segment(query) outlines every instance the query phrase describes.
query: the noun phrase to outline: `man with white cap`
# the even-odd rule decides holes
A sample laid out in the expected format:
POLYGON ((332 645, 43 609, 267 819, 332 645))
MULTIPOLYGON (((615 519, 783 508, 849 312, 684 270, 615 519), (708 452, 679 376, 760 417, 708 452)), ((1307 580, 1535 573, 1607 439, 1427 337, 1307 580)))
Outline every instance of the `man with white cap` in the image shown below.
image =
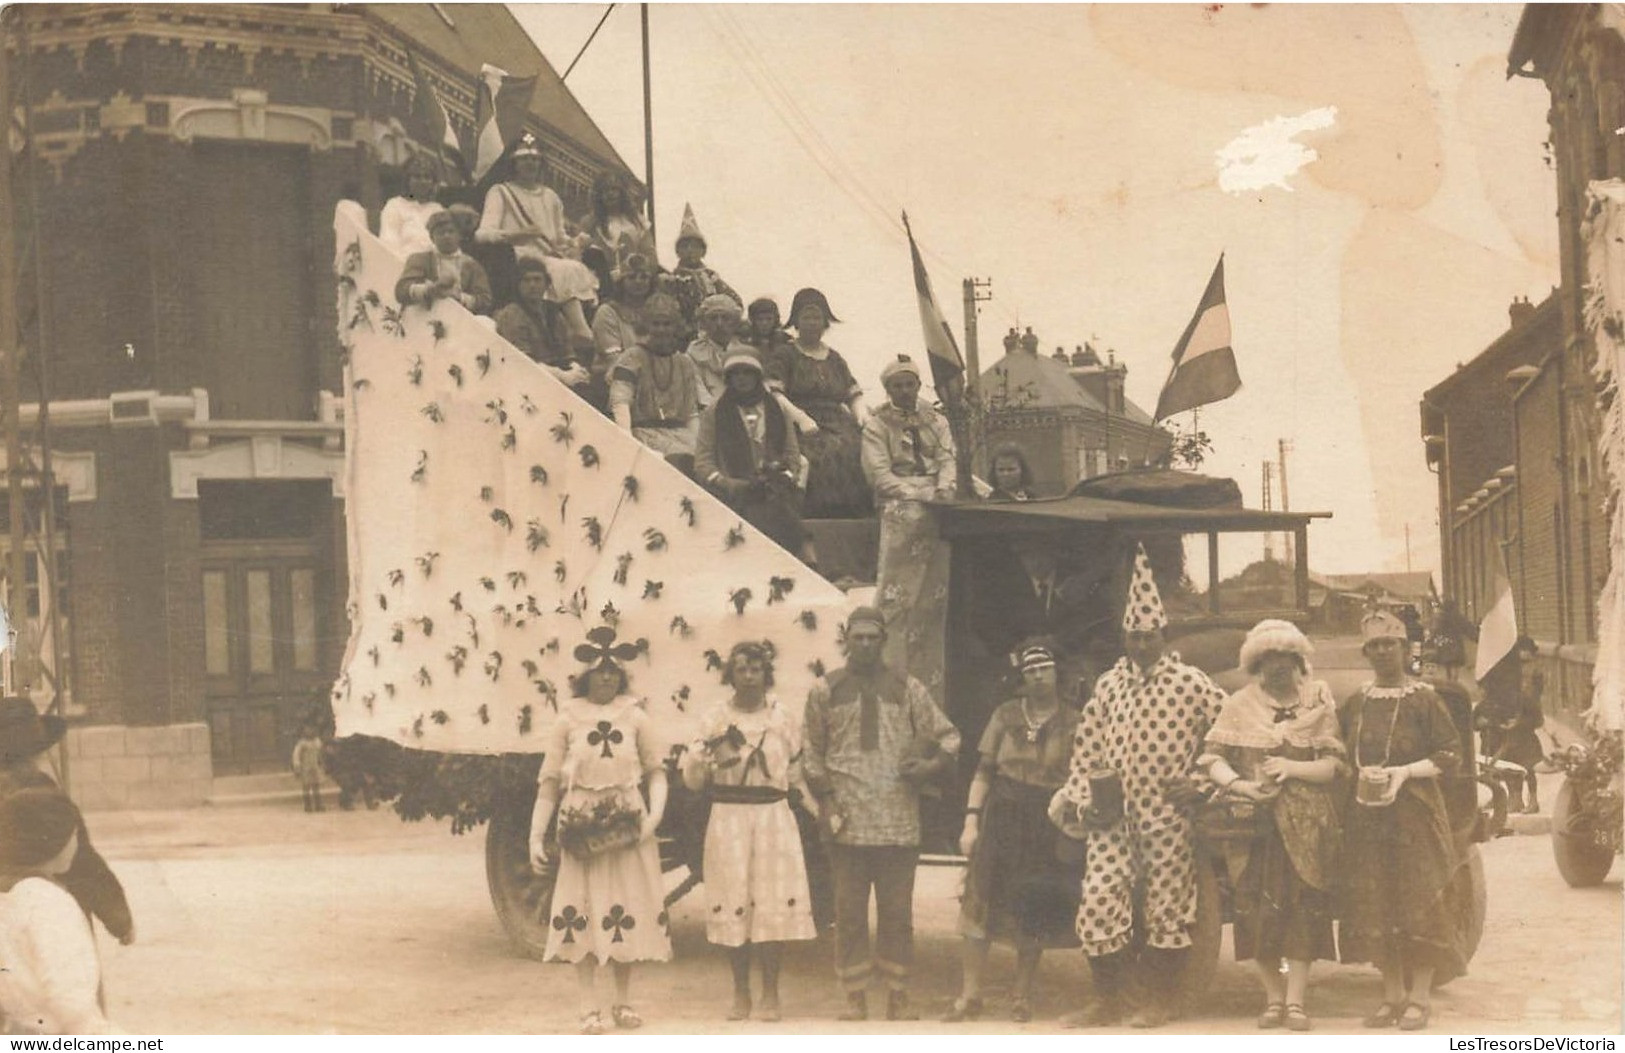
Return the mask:
POLYGON ((730 343, 721 370, 727 385, 715 403, 702 413, 696 447, 695 476, 759 530, 789 552, 802 556, 805 536, 797 506, 796 486, 802 460, 796 431, 766 387, 763 367, 753 346, 738 342, 730 343))
POLYGON ((849 1003, 840 1020, 868 1019, 866 988, 874 972, 880 972, 888 989, 887 1020, 917 1020, 906 993, 913 959, 912 898, 920 845, 920 787, 956 763, 961 740, 958 732, 919 681, 884 663, 885 621, 879 610, 865 606, 851 612, 845 627, 847 664, 817 681, 809 693, 805 714, 804 770, 809 787, 817 799, 835 881, 836 907, 835 951, 837 976, 849 1003), (868 919, 872 888, 877 930, 871 956, 868 919))
POLYGON ((1098 679, 1077 727, 1069 780, 1051 802, 1051 818, 1064 829, 1086 829, 1088 849, 1076 930, 1094 975, 1094 999, 1082 1010, 1063 1018, 1063 1027, 1109 1026, 1123 1019, 1132 972, 1136 891, 1143 888, 1144 949, 1139 958, 1141 991, 1131 1025, 1156 1028, 1169 1019, 1196 914, 1193 827, 1188 810, 1200 795, 1188 777, 1225 696, 1204 673, 1163 649, 1167 618, 1143 545, 1137 548, 1123 624, 1126 655, 1098 679))

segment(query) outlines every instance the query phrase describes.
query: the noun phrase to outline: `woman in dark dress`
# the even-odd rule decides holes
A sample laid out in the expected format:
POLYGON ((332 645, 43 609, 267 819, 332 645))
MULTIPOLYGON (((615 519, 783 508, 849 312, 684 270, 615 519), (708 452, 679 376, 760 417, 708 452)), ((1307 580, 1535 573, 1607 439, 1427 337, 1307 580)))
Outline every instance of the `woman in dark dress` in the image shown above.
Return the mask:
POLYGON ((783 392, 794 406, 812 418, 812 429, 798 423, 802 453, 809 461, 804 514, 811 518, 865 518, 873 512, 872 494, 861 465, 862 391, 841 355, 822 341, 830 324, 837 322, 822 291, 805 287, 794 296, 789 319, 798 334, 787 350, 772 353, 766 363, 769 387, 783 392))
POLYGON ((1363 619, 1364 653, 1376 676, 1346 702, 1340 714, 1341 732, 1356 776, 1345 809, 1342 904, 1338 934, 1342 962, 1373 962, 1383 974, 1384 1000, 1363 1022, 1366 1027, 1420 1030, 1430 1023, 1432 985, 1464 973, 1466 957, 1453 921, 1456 913, 1451 879, 1458 862, 1440 781, 1460 764, 1460 736, 1442 700, 1428 686, 1405 675, 1408 643, 1404 624, 1392 614, 1378 610, 1363 619))
POLYGON ((1052 795, 1066 782, 1079 711, 1058 697, 1055 658, 1048 646, 1037 644, 1023 648, 1018 656, 1023 682, 1021 695, 996 709, 979 742, 980 763, 969 791, 960 848, 969 858, 959 924, 964 940, 962 992, 944 1019, 952 1023, 979 1017, 985 1009, 980 989, 991 943, 996 940, 1015 946, 1017 962, 1010 1018, 1017 1023, 1031 1020, 1031 991, 1043 948, 1078 946, 1074 927, 1082 868, 1062 860, 1058 833, 1045 814, 1052 795))
POLYGON ((1331 893, 1341 841, 1333 781, 1343 769, 1344 749, 1339 733, 1335 702, 1324 682, 1309 679, 1312 644, 1292 622, 1268 618, 1251 629, 1241 649, 1239 666, 1256 679, 1226 699, 1196 764, 1223 792, 1232 817, 1252 816, 1254 835, 1251 839, 1227 838, 1217 843, 1235 880, 1233 937, 1237 961, 1255 960, 1267 1003, 1257 1026, 1307 1032, 1311 1026, 1305 1002, 1312 961, 1335 960, 1331 893))

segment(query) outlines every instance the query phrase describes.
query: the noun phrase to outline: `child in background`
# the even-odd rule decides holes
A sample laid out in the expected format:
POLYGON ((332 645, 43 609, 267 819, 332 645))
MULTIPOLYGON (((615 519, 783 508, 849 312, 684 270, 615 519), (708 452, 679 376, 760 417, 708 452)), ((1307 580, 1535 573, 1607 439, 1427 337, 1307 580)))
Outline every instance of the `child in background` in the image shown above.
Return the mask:
POLYGON ((713 269, 703 263, 708 248, 706 240, 698 227, 691 206, 685 204, 685 210, 675 247, 679 262, 663 283, 680 302, 687 330, 691 337, 696 330, 700 305, 710 296, 721 294, 729 297, 742 308, 743 298, 713 269))
POLYGON ((322 758, 323 744, 316 725, 308 721, 301 726, 300 737, 292 751, 291 766, 301 785, 305 812, 321 812, 325 810, 321 798, 322 758))

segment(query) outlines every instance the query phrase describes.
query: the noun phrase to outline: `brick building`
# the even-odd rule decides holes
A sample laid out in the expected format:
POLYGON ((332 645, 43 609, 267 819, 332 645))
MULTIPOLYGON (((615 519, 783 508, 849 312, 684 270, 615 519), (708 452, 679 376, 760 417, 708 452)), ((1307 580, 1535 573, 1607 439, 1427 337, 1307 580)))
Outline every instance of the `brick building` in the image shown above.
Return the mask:
POLYGON ((1006 441, 1022 447, 1034 474, 1035 491, 1047 497, 1067 493, 1078 481, 1124 468, 1165 463, 1173 438, 1155 424, 1147 413, 1124 396, 1127 369, 1110 354, 1105 362, 1089 347, 1069 355, 1059 348, 1053 356, 1038 353, 1038 338, 1029 330, 1021 337, 1011 330, 1004 339, 1004 357, 982 372, 981 385, 989 450, 1006 441))
POLYGON ((1495 550, 1504 551, 1522 631, 1536 640, 1547 672, 1547 707, 1555 713, 1575 712, 1591 704, 1591 672, 1598 653, 1597 597, 1613 558, 1606 541, 1606 498, 1596 460, 1600 406, 1592 371, 1596 351, 1584 318, 1589 281, 1583 227, 1591 181, 1625 178, 1625 141, 1617 131, 1625 122, 1625 22, 1610 4, 1527 5, 1510 48, 1508 75, 1541 78, 1551 93, 1550 144, 1556 170, 1561 286, 1539 308, 1515 308, 1512 329, 1470 364, 1427 394, 1422 405, 1422 428, 1430 466, 1438 469, 1445 591, 1475 622, 1485 613, 1495 550))
MULTIPOLYGON (((300 711, 332 682, 346 641, 341 398, 332 271, 334 204, 355 197, 375 212, 398 174, 415 86, 407 59, 410 47, 462 132, 472 127, 475 76, 482 62, 538 78, 529 124, 549 146, 550 178, 573 216, 586 211, 588 186, 598 171, 627 168, 504 5, 92 5, 8 6, 4 33, 13 98, 32 97, 34 147, 16 193, 40 228, 43 332, 34 337, 49 359, 51 434, 61 522, 58 583, 67 617, 64 703, 76 726, 68 751, 75 791, 88 806, 200 798, 210 775, 282 767, 300 711)), ((38 385, 24 385, 24 428, 38 418, 38 385)))

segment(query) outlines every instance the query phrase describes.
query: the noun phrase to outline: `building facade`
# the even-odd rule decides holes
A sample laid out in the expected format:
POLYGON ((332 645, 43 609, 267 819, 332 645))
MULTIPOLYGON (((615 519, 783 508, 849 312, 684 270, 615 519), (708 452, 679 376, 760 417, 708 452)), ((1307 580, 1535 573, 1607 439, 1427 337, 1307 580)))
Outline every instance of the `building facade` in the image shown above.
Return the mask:
MULTIPOLYGON (((347 639, 342 404, 332 272, 334 205, 348 197, 376 212, 404 157, 415 89, 409 50, 461 129, 472 127, 475 77, 482 62, 538 78, 529 125, 549 146, 550 177, 572 215, 583 212, 596 173, 627 168, 503 5, 10 5, 4 17, 12 99, 31 106, 31 148, 13 178, 19 229, 38 230, 39 263, 24 276, 36 325, 24 338, 48 364, 49 436, 59 516, 56 585, 64 602, 62 700, 75 725, 69 775, 86 805, 136 804, 198 794, 208 775, 282 768, 301 713, 331 685, 347 639)), ((39 420, 40 374, 25 368, 21 421, 29 429, 39 420)))

